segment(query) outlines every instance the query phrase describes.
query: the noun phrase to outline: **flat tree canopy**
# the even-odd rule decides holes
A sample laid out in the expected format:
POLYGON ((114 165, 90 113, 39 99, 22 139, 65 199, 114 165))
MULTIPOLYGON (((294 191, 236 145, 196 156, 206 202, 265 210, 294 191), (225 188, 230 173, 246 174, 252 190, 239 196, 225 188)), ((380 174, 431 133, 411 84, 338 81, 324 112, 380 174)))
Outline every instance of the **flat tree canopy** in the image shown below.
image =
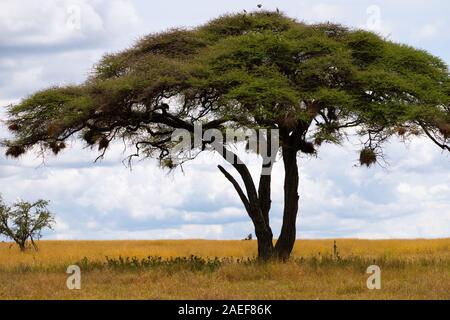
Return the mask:
MULTIPOLYGON (((254 225, 259 245, 259 255, 264 258, 275 256, 285 259, 289 256, 295 241, 298 204, 298 178, 297 155, 301 152, 314 155, 323 143, 341 143, 348 133, 361 136, 363 142, 360 155, 361 165, 373 165, 382 155, 383 143, 394 136, 403 137, 426 136, 441 149, 450 152, 450 80, 448 66, 440 59, 420 50, 384 39, 377 34, 329 23, 309 25, 292 19, 280 13, 262 11, 257 13, 225 15, 193 29, 174 29, 144 37, 132 47, 121 52, 104 56, 84 84, 51 88, 34 94, 8 109, 8 126, 15 138, 4 142, 9 156, 17 157, 37 146, 57 154, 66 147, 65 140, 74 136, 99 149, 102 155, 114 139, 123 139, 136 146, 136 155, 158 158, 164 166, 174 167, 169 153, 174 144, 171 137, 176 128, 194 132, 194 122, 201 121, 204 130, 234 127, 279 129, 281 153, 286 173, 284 189, 285 201, 282 230, 275 247, 269 222, 270 200, 270 175, 262 175, 257 188, 245 164, 232 163, 243 182, 243 188, 224 168, 219 167, 236 189, 254 225)), ((224 147, 222 155, 232 152, 224 147)), ((266 167, 272 168, 272 161, 266 167)))

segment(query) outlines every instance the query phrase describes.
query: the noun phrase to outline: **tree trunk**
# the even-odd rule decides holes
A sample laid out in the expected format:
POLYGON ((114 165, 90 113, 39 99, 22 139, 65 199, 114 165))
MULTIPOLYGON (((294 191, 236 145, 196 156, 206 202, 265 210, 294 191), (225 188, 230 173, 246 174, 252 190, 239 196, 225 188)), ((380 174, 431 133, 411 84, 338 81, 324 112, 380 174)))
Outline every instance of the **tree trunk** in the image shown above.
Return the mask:
POLYGON ((272 258, 274 253, 273 238, 273 234, 270 225, 269 213, 271 208, 271 177, 273 165, 274 161, 270 161, 265 157, 262 167, 260 178, 258 192, 259 208, 265 226, 265 230, 261 236, 257 236, 258 240, 258 256, 263 260, 268 260, 272 258))
POLYGON ((26 250, 26 242, 19 241, 18 243, 17 241, 17 243, 19 247, 21 252, 25 252, 26 250))
POLYGON ((256 195, 249 192, 250 210, 252 210, 251 218, 255 227, 255 233, 258 243, 258 259, 265 261, 272 259, 274 251, 273 240, 273 234, 269 222, 269 213, 271 205, 271 175, 272 163, 262 164, 262 170, 266 169, 265 175, 261 173, 258 191, 256 195))
POLYGON ((254 221, 255 229, 255 233, 257 238, 258 248, 258 259, 263 260, 261 261, 266 261, 270 260, 273 256, 274 251, 273 240, 273 235, 271 229, 265 224, 260 224, 256 225, 254 221))
MULTIPOLYGON (((272 258, 274 249, 273 244, 273 235, 272 231, 270 227, 269 212, 271 207, 271 190, 270 186, 271 182, 271 175, 261 175, 258 193, 259 207, 263 221, 264 226, 263 232, 259 232, 259 236, 257 233, 258 243, 258 256, 263 260, 268 260, 272 258)), ((257 231, 255 224, 255 232, 257 231)))
POLYGON ((296 238, 296 223, 298 211, 298 205, 299 197, 298 193, 299 177, 297 159, 297 150, 288 146, 284 146, 282 149, 283 160, 285 168, 284 197, 284 203, 283 222, 280 236, 275 247, 275 254, 278 259, 285 261, 289 258, 294 246, 296 238))

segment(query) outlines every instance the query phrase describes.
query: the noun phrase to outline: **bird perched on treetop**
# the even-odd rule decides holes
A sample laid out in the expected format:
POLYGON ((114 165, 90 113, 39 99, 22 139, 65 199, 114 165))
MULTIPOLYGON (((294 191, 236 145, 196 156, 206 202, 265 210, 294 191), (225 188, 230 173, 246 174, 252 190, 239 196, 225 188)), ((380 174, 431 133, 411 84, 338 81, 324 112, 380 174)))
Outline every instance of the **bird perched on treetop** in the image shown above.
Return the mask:
POLYGON ((262 4, 258 4, 257 6, 260 10, 262 8, 262 4))

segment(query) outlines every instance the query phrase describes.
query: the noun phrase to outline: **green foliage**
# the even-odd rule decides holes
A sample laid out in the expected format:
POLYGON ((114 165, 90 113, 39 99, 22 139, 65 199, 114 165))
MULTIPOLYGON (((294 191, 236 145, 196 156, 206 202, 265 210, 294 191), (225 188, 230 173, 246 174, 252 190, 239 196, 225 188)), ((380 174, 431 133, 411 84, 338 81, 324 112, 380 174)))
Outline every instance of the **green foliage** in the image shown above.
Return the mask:
POLYGON ((448 145, 450 121, 450 80, 448 67, 442 60, 423 51, 387 40, 371 32, 347 28, 336 24, 322 24, 308 25, 289 18, 279 13, 262 11, 249 14, 225 15, 194 29, 174 29, 144 37, 132 47, 119 53, 106 55, 94 68, 88 80, 80 86, 55 87, 37 93, 8 109, 8 125, 15 138, 3 143, 8 147, 7 155, 18 157, 36 145, 57 153, 65 147, 64 141, 77 134, 91 146, 97 144, 100 150, 105 150, 113 139, 123 139, 138 146, 141 154, 167 159, 171 133, 178 128, 192 130, 193 121, 200 120, 219 130, 229 127, 276 128, 297 134, 299 151, 308 152, 300 146, 309 145, 312 138, 318 146, 324 142, 340 143, 349 128, 357 128, 357 134, 369 137, 363 148, 377 151, 388 138, 399 133, 398 128, 403 128, 402 138, 409 135, 425 135, 444 150, 450 150, 448 145), (170 110, 163 106, 171 103, 170 110))
POLYGON ((211 21, 198 29, 203 37, 210 41, 215 42, 220 41, 221 39, 253 33, 264 32, 269 31, 275 33, 280 33, 288 30, 297 22, 278 13, 272 12, 260 12, 258 13, 225 15, 211 21))
POLYGON ((384 41, 378 36, 372 33, 365 31, 357 31, 348 34, 345 40, 347 45, 351 50, 351 54, 355 64, 358 66, 363 68, 378 62, 383 59, 388 44, 384 41))
MULTIPOLYGON (((108 269, 122 271, 142 271, 152 269, 158 269, 170 273, 186 270, 200 272, 200 271, 207 272, 216 271, 222 264, 232 262, 233 258, 221 259, 216 257, 212 259, 192 255, 188 257, 180 257, 164 258, 157 256, 148 256, 150 257, 140 259, 136 257, 124 257, 120 256, 117 258, 106 257, 106 261, 90 261, 87 257, 76 263, 81 269, 86 271, 100 269, 108 269)), ((248 262, 255 261, 252 259, 248 259, 248 262)), ((241 260, 238 261, 240 264, 241 260)))
POLYGON ((25 99, 19 104, 11 106, 8 110, 8 112, 12 118, 8 123, 9 128, 16 136, 15 140, 6 142, 9 147, 7 154, 16 157, 24 153, 38 141, 43 142, 43 146, 52 150, 56 154, 66 146, 62 142, 80 127, 80 122, 84 121, 90 117, 93 113, 93 106, 92 97, 87 94, 86 88, 79 86, 71 86, 62 88, 52 88, 38 92, 31 96, 25 99))
POLYGON ((37 246, 34 240, 39 240, 43 229, 52 227, 54 220, 53 214, 47 209, 49 202, 44 200, 39 200, 33 204, 22 200, 16 202, 10 207, 5 204, 0 197, 0 234, 5 236, 16 242, 23 252, 31 244, 37 251, 37 246))

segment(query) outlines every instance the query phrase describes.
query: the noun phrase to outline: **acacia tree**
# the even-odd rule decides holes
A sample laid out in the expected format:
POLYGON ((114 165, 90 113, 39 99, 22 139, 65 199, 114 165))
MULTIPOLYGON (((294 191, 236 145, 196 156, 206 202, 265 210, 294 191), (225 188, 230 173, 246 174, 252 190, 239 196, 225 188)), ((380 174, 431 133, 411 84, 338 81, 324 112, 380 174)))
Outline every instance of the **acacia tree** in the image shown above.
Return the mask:
MULTIPOLYGON (((125 51, 107 55, 96 65, 85 84, 51 88, 34 94, 8 109, 8 126, 15 138, 5 141, 7 155, 17 157, 37 146, 57 154, 66 146, 65 141, 71 137, 82 138, 88 145, 97 146, 102 157, 114 139, 123 139, 137 148, 133 156, 158 158, 165 167, 173 168, 176 164, 171 158, 172 134, 179 128, 193 133, 195 122, 201 122, 203 130, 214 129, 223 130, 233 127, 278 129, 281 155, 285 170, 283 219, 281 232, 274 246, 269 217, 271 205, 271 171, 274 161, 273 154, 265 158, 260 168, 265 171, 256 184, 247 167, 230 148, 231 140, 224 144, 219 153, 230 162, 240 177, 241 183, 223 167, 218 167, 234 187, 255 227, 259 256, 265 260, 274 256, 283 260, 289 257, 295 243, 299 196, 298 192, 299 182, 298 157, 300 153, 314 155, 323 143, 340 143, 349 133, 361 137, 360 164, 370 166, 382 156, 382 144, 394 136, 402 137, 425 136, 443 150, 450 151, 450 80, 448 67, 443 61, 423 51, 389 41, 373 33, 328 23, 307 25, 275 12, 225 15, 197 28, 172 30, 147 36, 125 51)), ((206 151, 211 141, 203 139, 197 151, 206 151)))
POLYGON ((21 200, 15 203, 10 207, 6 205, 0 197, 0 233, 16 242, 21 251, 25 251, 29 243, 36 251, 38 248, 35 241, 41 238, 43 229, 47 228, 51 229, 54 222, 54 216, 47 208, 50 202, 43 200, 39 200, 34 203, 31 203, 21 200))

